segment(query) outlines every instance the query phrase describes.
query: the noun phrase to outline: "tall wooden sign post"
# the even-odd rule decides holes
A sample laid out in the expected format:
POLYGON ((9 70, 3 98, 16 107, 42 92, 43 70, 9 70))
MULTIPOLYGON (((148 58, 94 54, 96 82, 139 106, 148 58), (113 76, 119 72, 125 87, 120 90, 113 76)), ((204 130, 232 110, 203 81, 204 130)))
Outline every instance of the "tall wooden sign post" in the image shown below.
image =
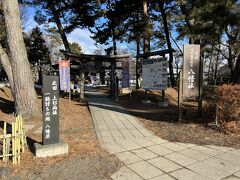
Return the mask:
MULTIPOLYGON (((201 116, 202 106, 202 75, 203 77, 202 70, 202 64, 200 56, 200 45, 196 45, 190 44, 192 45, 184 45, 184 52, 183 67, 183 71, 180 75, 179 80, 179 96, 180 96, 179 100, 186 101, 192 100, 196 100, 198 101, 198 105, 199 113, 201 116)), ((179 102, 179 122, 182 118, 181 111, 182 102, 179 102)))

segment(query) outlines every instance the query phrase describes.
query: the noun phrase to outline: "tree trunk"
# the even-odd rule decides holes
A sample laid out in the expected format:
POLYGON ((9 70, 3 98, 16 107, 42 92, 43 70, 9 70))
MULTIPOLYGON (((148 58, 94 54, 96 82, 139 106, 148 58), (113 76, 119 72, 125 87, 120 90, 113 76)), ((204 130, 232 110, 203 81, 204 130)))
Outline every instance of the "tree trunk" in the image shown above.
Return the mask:
POLYGON ((149 38, 147 33, 148 21, 148 12, 147 1, 145 0, 143 0, 143 14, 144 22, 145 26, 143 34, 144 47, 143 51, 144 49, 144 53, 150 52, 150 48, 149 47, 150 43, 149 42, 149 38))
POLYGON ((231 82, 238 84, 240 84, 240 54, 237 59, 235 67, 231 77, 231 82))
POLYGON ((62 24, 59 17, 59 14, 54 7, 54 3, 53 2, 50 6, 51 12, 52 10, 53 18, 57 26, 59 34, 60 34, 62 40, 66 51, 70 52, 71 51, 69 43, 67 39, 67 37, 64 30, 62 26, 62 24))
MULTIPOLYGON (((171 50, 172 50, 172 44, 171 46, 170 35, 168 25, 166 13, 164 7, 164 3, 162 2, 163 3, 159 3, 160 9, 162 16, 164 28, 166 40, 168 49, 171 50)), ((171 51, 169 54, 169 68, 170 78, 171 84, 173 87, 176 86, 176 81, 174 76, 173 67, 173 52, 171 51)))
POLYGON ((13 77, 11 65, 10 60, 7 54, 1 45, 0 46, 0 61, 3 66, 4 69, 7 75, 10 85, 13 97, 14 99, 14 88, 13 77))
POLYGON ((2 3, 3 10, 5 21, 7 35, 8 45, 10 50, 11 58, 10 57, 13 77, 15 97, 15 106, 17 114, 32 114, 38 112, 38 103, 36 93, 34 87, 33 81, 33 77, 31 72, 30 65, 28 61, 26 49, 24 44, 21 26, 19 8, 17 0, 3 0, 2 3))
POLYGON ((80 92, 81 92, 80 97, 80 102, 82 102, 83 101, 85 97, 84 96, 84 87, 85 75, 83 71, 82 70, 80 77, 81 75, 81 84, 80 89, 81 87, 80 92))
POLYGON ((218 69, 219 55, 221 53, 217 52, 217 55, 215 63, 214 72, 214 82, 213 82, 215 86, 217 83, 217 73, 218 69))
POLYGON ((141 67, 140 60, 138 56, 140 55, 140 41, 138 37, 136 43, 137 47, 137 51, 136 49, 137 54, 136 63, 136 89, 139 89, 140 87, 139 82, 140 76, 140 72, 139 72, 141 67))

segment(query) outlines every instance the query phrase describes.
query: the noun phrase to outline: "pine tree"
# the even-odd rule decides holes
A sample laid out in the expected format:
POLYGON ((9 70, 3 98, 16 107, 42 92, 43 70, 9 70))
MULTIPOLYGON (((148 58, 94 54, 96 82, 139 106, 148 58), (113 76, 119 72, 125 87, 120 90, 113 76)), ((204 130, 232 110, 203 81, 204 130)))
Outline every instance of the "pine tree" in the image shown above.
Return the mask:
POLYGON ((46 45, 46 41, 43 39, 42 35, 43 35, 39 28, 37 27, 35 27, 32 31, 29 37, 27 38, 25 38, 25 43, 27 46, 28 58, 30 63, 33 64, 40 63, 40 65, 46 64, 50 64, 51 61, 50 56, 50 52, 46 45))

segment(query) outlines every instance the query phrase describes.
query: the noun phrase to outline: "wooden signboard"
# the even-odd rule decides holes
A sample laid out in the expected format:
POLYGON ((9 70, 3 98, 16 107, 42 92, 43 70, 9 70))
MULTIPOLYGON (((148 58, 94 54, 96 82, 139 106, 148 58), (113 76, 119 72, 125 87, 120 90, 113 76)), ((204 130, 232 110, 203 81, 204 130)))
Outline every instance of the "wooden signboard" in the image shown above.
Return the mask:
POLYGON ((183 71, 183 100, 197 100, 199 97, 199 91, 200 77, 199 72, 200 74, 200 45, 194 45, 190 44, 192 45, 184 45, 184 52, 183 71))

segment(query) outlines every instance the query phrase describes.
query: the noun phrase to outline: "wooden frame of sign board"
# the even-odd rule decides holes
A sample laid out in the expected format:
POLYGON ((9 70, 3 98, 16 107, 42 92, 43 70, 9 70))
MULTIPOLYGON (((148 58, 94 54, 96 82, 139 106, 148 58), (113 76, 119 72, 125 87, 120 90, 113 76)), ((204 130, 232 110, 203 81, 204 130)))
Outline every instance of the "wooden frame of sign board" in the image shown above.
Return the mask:
MULTIPOLYGON (((137 56, 135 57, 138 58, 142 58, 140 59, 144 58, 147 58, 153 56, 160 56, 165 57, 165 55, 170 53, 171 52, 177 52, 173 49, 166 49, 158 51, 143 53, 145 54, 140 54, 137 56)), ((162 102, 166 101, 165 100, 165 90, 162 90, 162 102)), ((145 90, 146 97, 147 99, 147 93, 145 90)))

